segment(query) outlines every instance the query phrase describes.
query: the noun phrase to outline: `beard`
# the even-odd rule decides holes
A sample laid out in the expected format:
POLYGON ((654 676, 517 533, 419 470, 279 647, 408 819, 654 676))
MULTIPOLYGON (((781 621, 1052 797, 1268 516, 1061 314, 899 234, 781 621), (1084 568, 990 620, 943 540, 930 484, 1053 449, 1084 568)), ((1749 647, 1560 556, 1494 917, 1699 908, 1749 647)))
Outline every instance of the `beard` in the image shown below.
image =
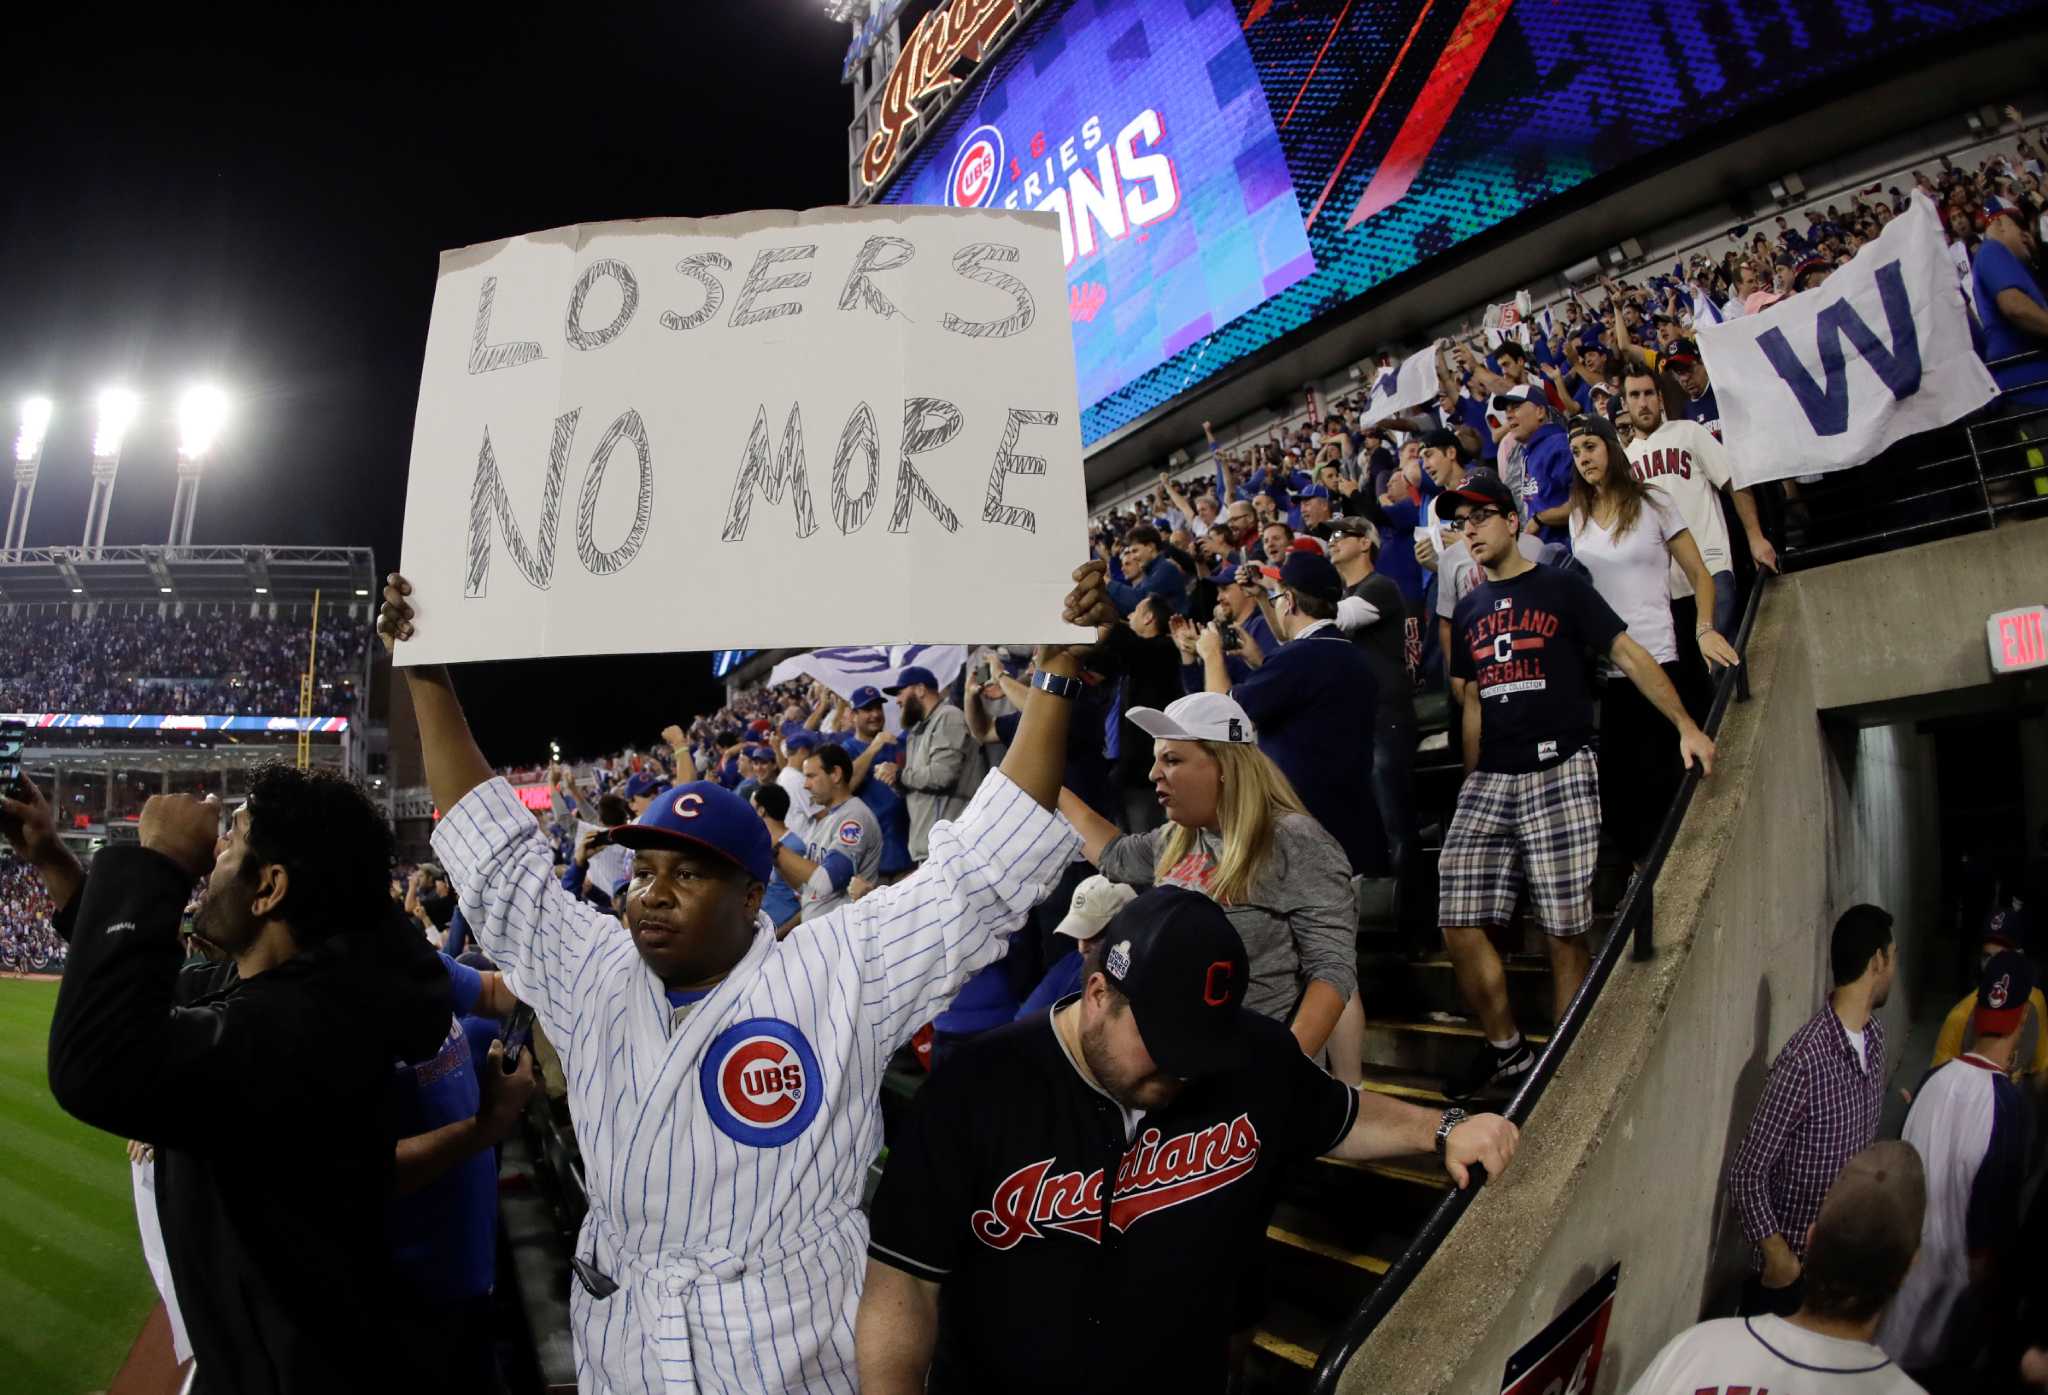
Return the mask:
POLYGON ((258 922, 249 911, 246 888, 240 888, 238 879, 219 891, 209 887, 194 917, 194 935, 215 947, 231 957, 246 949, 254 942, 259 930, 258 922))
POLYGON ((1108 1049, 1105 1028, 1098 1022, 1092 1027, 1084 1025, 1079 1034, 1083 1058, 1090 1072, 1104 1091, 1126 1109, 1156 1111, 1171 1103, 1184 1087, 1184 1082, 1157 1070, 1143 1075, 1135 1075, 1119 1067, 1108 1049))
POLYGON ((899 700, 901 715, 905 726, 915 725, 922 720, 924 712, 921 700, 905 694, 899 700))

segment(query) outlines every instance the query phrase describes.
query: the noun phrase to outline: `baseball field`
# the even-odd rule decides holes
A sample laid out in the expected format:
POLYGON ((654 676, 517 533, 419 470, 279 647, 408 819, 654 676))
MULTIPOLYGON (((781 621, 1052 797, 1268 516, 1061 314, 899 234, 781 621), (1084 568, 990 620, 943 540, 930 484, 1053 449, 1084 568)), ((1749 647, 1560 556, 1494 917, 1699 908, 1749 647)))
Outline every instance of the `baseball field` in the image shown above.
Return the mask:
POLYGON ((0 1389, 51 1395, 78 1395, 107 1389, 156 1297, 137 1239, 129 1168, 122 1142, 69 1118, 50 1098, 45 1071, 47 1032, 57 995, 58 983, 0 979, 0 1389))

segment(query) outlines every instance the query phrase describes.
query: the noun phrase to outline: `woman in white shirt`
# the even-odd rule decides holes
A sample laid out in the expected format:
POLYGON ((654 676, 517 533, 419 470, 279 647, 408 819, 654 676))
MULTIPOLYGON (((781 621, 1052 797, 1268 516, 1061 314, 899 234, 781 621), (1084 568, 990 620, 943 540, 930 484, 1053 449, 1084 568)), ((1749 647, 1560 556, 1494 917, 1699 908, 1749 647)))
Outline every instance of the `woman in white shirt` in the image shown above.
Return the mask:
MULTIPOLYGON (((1587 570, 1598 593, 1626 623, 1629 635, 1663 666, 1676 691, 1685 689, 1669 596, 1669 568, 1674 561, 1692 584, 1701 618, 1713 616, 1714 582, 1678 509, 1655 484, 1636 480, 1613 425, 1596 414, 1584 414, 1570 420, 1569 439, 1575 465, 1569 521, 1573 555, 1587 570)), ((1666 721, 1632 683, 1609 681, 1602 695, 1599 758, 1603 826, 1636 866, 1641 866, 1682 777, 1682 765, 1666 721)), ((1707 623, 1697 629, 1700 652, 1711 663, 1733 666, 1741 661, 1731 645, 1707 623)))

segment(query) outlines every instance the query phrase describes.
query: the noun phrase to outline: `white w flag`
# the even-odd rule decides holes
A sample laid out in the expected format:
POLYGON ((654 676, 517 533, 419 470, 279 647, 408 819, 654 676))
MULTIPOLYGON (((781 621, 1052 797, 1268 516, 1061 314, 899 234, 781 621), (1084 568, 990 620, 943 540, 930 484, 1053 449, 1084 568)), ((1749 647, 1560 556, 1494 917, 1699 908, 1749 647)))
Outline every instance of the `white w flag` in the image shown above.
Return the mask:
POLYGON ((1436 365, 1438 349, 1435 344, 1404 359, 1396 373, 1382 376, 1363 416, 1365 422, 1370 423, 1431 401, 1438 395, 1439 385, 1436 365))
MULTIPOLYGON (((902 669, 913 666, 929 669, 942 689, 952 683, 967 662, 967 646, 957 644, 832 647, 814 650, 780 661, 771 672, 769 682, 776 686, 794 677, 806 676, 819 680, 842 698, 850 699, 854 691, 863 686, 885 687, 897 684, 902 669)), ((885 700, 889 731, 900 731, 900 719, 894 698, 885 700)))
POLYGON ((1954 422, 1992 400, 1997 386, 1972 347, 1967 314, 1933 205, 1916 192, 1908 209, 1823 285, 1725 323, 1699 326, 1696 334, 1720 409, 1722 429, 1737 486, 1858 466, 1900 439, 1954 422))

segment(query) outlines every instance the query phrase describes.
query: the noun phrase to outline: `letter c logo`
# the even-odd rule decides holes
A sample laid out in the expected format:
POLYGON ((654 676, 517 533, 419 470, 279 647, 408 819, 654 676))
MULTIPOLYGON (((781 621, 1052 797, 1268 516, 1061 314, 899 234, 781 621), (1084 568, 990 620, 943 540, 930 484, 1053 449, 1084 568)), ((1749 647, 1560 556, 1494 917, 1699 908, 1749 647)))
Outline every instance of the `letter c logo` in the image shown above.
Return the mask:
POLYGON ((700 812, 699 806, 703 803, 703 795, 693 792, 687 792, 677 797, 672 806, 673 811, 677 817, 688 819, 698 817, 700 812))
POLYGON ((1234 974, 1234 966, 1228 961, 1215 961, 1208 968, 1205 975, 1204 1003, 1211 1006, 1224 1006, 1228 1001, 1229 983, 1234 974))
POLYGON ((1493 644, 1493 658, 1496 663, 1507 663, 1512 659, 1513 647, 1513 636, 1509 633, 1501 633, 1495 637, 1493 644))

